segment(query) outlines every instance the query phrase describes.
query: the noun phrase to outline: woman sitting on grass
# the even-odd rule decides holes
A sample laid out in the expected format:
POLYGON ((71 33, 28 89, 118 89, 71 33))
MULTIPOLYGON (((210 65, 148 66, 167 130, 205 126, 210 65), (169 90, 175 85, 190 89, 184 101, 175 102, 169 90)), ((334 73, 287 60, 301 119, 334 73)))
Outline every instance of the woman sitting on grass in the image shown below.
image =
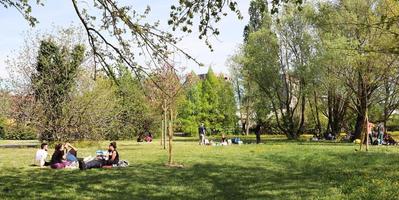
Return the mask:
POLYGON ((118 164, 119 160, 119 154, 117 150, 117 147, 116 142, 111 142, 108 149, 108 160, 106 160, 105 165, 106 166, 111 166, 112 168, 112 165, 117 164, 118 164))
POLYGON ((51 158, 51 160, 50 164, 51 168, 56 169, 60 169, 64 168, 70 164, 71 163, 66 160, 66 157, 64 149, 64 145, 60 143, 55 146, 55 150, 51 158))
POLYGON ((111 168, 114 164, 118 164, 119 162, 119 154, 117 150, 117 147, 116 142, 111 142, 109 145, 108 149, 107 158, 106 160, 102 159, 95 159, 86 163, 83 161, 80 163, 81 169, 101 168, 111 168))
POLYGON ((56 169, 60 169, 64 168, 73 164, 73 162, 77 161, 77 157, 76 159, 77 154, 77 150, 75 147, 68 143, 64 143, 66 144, 64 145, 60 143, 55 146, 55 150, 52 156, 50 163, 51 168, 56 169), (70 148, 69 152, 68 149, 68 148, 70 148))

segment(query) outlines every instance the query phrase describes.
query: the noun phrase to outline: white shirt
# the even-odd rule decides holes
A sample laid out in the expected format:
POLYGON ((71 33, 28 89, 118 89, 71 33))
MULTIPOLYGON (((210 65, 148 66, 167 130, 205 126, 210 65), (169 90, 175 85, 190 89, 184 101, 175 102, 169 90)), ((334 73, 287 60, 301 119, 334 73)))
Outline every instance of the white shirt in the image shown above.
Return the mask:
POLYGON ((37 161, 41 161, 46 159, 48 155, 48 152, 42 149, 39 149, 36 153, 36 155, 35 160, 37 161))

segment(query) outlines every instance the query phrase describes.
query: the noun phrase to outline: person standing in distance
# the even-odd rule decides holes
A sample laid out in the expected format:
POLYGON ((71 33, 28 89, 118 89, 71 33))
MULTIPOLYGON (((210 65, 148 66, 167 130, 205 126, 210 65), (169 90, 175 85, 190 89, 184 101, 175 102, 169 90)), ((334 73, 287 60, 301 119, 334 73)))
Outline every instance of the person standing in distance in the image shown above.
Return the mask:
POLYGON ((205 137, 206 129, 203 123, 200 124, 202 125, 200 125, 198 130, 199 132, 199 139, 200 139, 199 143, 200 145, 204 145, 205 143, 205 137))

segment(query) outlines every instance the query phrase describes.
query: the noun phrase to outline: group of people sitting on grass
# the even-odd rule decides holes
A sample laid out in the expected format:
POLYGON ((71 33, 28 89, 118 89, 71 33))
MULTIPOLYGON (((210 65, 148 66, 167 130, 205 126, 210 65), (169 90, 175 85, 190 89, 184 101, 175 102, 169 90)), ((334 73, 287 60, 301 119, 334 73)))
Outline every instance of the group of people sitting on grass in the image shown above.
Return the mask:
MULTIPOLYGON (((368 139, 369 144, 374 145, 396 145, 398 144, 392 136, 392 135, 387 133, 383 124, 380 124, 376 125, 372 123, 368 123, 367 127, 368 139)), ((347 134, 343 139, 342 137, 342 141, 353 141, 355 136, 351 134, 347 134)), ((324 136, 325 141, 326 140, 335 140, 337 139, 333 134, 329 133, 324 136)), ((309 140, 313 141, 317 141, 322 140, 322 137, 319 135, 315 135, 309 140)), ((360 143, 360 139, 358 139, 359 141, 360 143)))
POLYGON ((152 142, 153 138, 152 134, 149 132, 148 133, 142 134, 140 134, 137 138, 137 142, 144 142, 142 141, 147 142, 149 143, 152 142))
POLYGON ((242 144, 243 142, 237 137, 230 139, 226 139, 228 138, 224 135, 226 134, 222 134, 220 142, 215 142, 206 138, 206 129, 203 123, 199 126, 198 130, 199 134, 199 144, 202 145, 220 146, 224 146, 234 144, 242 144))
MULTIPOLYGON (((108 147, 108 151, 104 154, 95 156, 97 157, 79 158, 77 156, 78 150, 74 146, 69 143, 64 144, 60 143, 55 145, 54 153, 52 155, 50 161, 46 161, 48 156, 48 143, 42 143, 40 149, 36 153, 35 160, 35 164, 41 167, 49 166, 53 169, 76 168, 82 169, 101 168, 111 168, 116 165, 120 164, 119 155, 116 142, 111 142, 108 147)), ((125 160, 123 164, 126 164, 125 160)))
POLYGON ((373 123, 368 123, 368 128, 367 126, 369 143, 372 145, 396 145, 397 143, 392 136, 385 131, 385 126, 384 128, 383 124, 374 125, 373 123))

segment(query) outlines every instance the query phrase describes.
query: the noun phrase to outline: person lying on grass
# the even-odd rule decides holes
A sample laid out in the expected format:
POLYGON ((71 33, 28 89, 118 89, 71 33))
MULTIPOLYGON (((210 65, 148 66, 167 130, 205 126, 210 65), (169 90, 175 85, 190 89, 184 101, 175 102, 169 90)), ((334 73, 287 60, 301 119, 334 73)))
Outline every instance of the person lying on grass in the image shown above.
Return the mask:
POLYGON ((50 164, 51 168, 56 169, 62 169, 72 165, 73 163, 74 162, 78 160, 76 158, 77 154, 77 149, 73 146, 71 144, 67 143, 64 145, 60 143, 55 146, 55 150, 52 156, 50 164), (70 148, 69 152, 68 149, 68 148, 70 148))
POLYGON ((104 158, 106 159, 98 158, 97 158, 86 163, 85 161, 80 161, 79 165, 82 170, 94 168, 112 168, 112 166, 118 164, 119 162, 119 154, 117 150, 117 146, 116 142, 111 142, 108 147, 108 152, 106 157, 104 158))

